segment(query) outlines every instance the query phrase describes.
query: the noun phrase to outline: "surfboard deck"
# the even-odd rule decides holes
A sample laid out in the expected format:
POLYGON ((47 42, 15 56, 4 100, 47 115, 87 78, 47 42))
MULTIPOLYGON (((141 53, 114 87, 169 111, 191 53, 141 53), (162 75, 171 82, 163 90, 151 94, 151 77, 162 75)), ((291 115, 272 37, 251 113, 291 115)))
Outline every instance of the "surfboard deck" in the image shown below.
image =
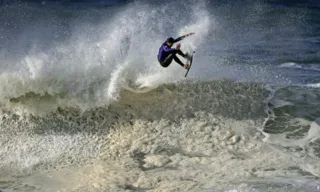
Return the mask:
POLYGON ((191 68, 193 61, 193 54, 196 52, 194 51, 192 52, 189 62, 190 60, 190 66, 185 75, 186 78, 188 74, 190 69, 191 69, 191 68))

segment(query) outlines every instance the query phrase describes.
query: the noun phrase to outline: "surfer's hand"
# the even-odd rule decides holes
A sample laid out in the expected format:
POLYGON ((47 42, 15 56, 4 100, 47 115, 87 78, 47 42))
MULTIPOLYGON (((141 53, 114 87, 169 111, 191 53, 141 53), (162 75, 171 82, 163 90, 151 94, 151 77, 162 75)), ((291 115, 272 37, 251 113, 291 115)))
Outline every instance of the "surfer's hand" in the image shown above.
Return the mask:
POLYGON ((176 47, 176 50, 180 50, 181 45, 179 43, 176 47))
POLYGON ((186 36, 190 36, 194 34, 196 34, 192 32, 187 34, 186 35, 186 36))
POLYGON ((190 67, 190 65, 188 64, 184 64, 184 68, 187 69, 191 68, 190 67))

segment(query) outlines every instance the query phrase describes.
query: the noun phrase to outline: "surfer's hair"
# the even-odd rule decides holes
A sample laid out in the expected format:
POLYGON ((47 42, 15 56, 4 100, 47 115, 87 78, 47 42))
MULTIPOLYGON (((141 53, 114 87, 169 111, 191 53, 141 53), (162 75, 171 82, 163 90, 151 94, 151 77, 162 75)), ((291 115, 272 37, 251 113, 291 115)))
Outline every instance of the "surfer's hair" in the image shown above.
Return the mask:
POLYGON ((174 38, 173 37, 169 37, 166 41, 168 43, 174 43, 174 38))

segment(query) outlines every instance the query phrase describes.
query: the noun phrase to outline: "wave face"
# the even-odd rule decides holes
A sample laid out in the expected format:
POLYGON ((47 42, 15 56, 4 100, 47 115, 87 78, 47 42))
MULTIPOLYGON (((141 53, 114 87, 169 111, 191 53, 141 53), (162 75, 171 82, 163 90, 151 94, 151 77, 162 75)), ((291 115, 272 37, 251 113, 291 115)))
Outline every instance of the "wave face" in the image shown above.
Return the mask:
MULTIPOLYGON (((37 9, 33 7, 26 7, 24 11, 27 16, 26 21, 19 21, 25 24, 25 28, 18 34, 13 36, 12 42, 4 42, 5 47, 2 51, 2 72, 0 77, 2 81, 0 101, 4 104, 8 99, 17 98, 26 94, 33 93, 41 96, 46 95, 60 97, 59 105, 88 107, 104 105, 113 100, 117 100, 122 84, 130 80, 146 86, 153 86, 183 79, 183 73, 179 67, 173 65, 172 70, 163 70, 157 62, 156 57, 159 46, 169 35, 176 37, 190 31, 197 31, 197 35, 186 39, 183 44, 183 51, 189 51, 195 49, 202 44, 207 37, 212 26, 207 11, 199 4, 192 6, 190 4, 176 3, 157 6, 139 3, 133 3, 124 7, 119 7, 119 11, 112 13, 101 13, 105 11, 96 13, 91 10, 86 10, 78 14, 68 10, 37 9), (44 18, 38 18, 39 15, 44 15, 43 11, 49 11, 44 18), (174 11, 172 6, 179 6, 179 11, 174 11), (94 14, 90 18, 85 14, 94 14), (180 76, 173 77, 177 72, 180 76), (175 17, 178 22, 170 18, 175 17)), ((15 12, 16 7, 11 7, 5 15, 7 17, 11 16, 9 11, 15 12)), ((9 29, 6 33, 13 33, 9 29)))
POLYGON ((221 192, 256 191, 318 191, 320 173, 319 80, 319 15, 317 3, 294 1, 278 3, 274 1, 172 1, 108 1, 0 1, 0 18, 3 23, 0 28, 0 191, 86 191, 217 191, 221 192), (196 50, 193 68, 185 79, 185 70, 175 63, 165 69, 158 64, 156 59, 159 46, 169 36, 176 37, 188 32, 197 32, 194 36, 188 37, 181 42, 183 51, 196 50))

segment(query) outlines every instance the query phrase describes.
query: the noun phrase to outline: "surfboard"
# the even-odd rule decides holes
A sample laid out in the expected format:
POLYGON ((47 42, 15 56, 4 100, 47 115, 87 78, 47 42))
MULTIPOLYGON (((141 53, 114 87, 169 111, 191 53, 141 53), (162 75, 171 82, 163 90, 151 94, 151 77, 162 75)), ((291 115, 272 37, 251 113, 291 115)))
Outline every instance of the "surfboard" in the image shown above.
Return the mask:
POLYGON ((191 68, 193 61, 193 54, 196 52, 194 51, 193 51, 189 61, 190 61, 190 66, 185 75, 186 78, 188 74, 190 69, 191 69, 191 68))

